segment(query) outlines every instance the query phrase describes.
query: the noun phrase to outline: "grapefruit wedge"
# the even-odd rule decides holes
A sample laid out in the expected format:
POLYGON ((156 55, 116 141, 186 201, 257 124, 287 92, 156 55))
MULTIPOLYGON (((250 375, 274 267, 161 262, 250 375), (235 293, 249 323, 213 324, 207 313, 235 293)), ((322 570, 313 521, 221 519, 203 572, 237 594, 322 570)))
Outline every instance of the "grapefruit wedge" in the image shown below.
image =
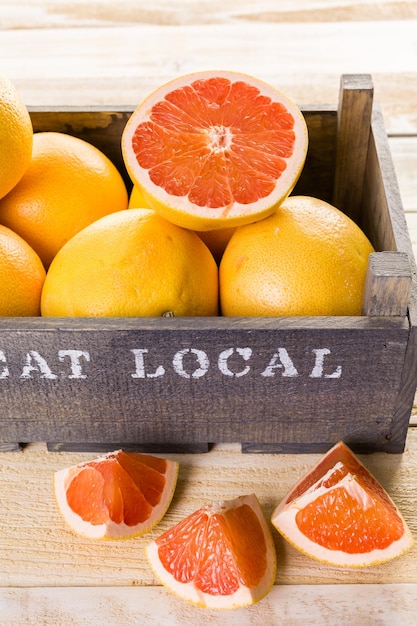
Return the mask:
POLYGON ((176 487, 179 466, 177 462, 139 453, 129 453, 119 450, 92 460, 59 470, 54 475, 54 488, 57 505, 68 525, 78 534, 92 539, 124 539, 145 534, 157 525, 168 509, 176 487))
POLYGON ((308 147, 308 133, 304 118, 298 107, 283 93, 257 78, 230 71, 207 71, 179 77, 163 85, 147 97, 135 110, 127 123, 122 136, 122 153, 127 170, 134 184, 152 208, 177 225, 194 230, 201 231, 232 227, 255 221, 270 214, 292 191, 302 171, 308 147))
POLYGON ((321 461, 304 477, 296 485, 273 512, 271 520, 273 525, 290 544, 303 553, 321 562, 340 567, 365 567, 382 563, 399 556, 413 546, 413 538, 397 507, 382 486, 344 443, 339 442, 325 454, 321 461))
POLYGON ((251 605, 260 600, 269 592, 275 580, 276 570, 276 552, 271 533, 255 494, 251 494, 231 500, 205 505, 162 534, 145 548, 146 554, 155 573, 162 583, 182 598, 201 607, 215 609, 230 609, 251 605))

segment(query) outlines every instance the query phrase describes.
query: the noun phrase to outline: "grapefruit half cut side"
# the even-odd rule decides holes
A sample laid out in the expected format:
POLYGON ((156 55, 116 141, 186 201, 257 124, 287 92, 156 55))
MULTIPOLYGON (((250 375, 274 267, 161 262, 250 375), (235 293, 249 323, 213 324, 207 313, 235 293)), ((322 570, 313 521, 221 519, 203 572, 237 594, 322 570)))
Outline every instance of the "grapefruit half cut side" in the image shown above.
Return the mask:
POLYGON ((177 482, 179 465, 177 462, 145 454, 125 452, 118 450, 92 460, 59 470, 54 475, 54 488, 56 501, 59 509, 68 525, 77 533, 88 538, 101 539, 124 539, 145 534, 157 525, 165 514, 171 502, 177 482))
POLYGON ((273 512, 271 520, 273 525, 290 544, 303 553, 321 562, 340 567, 363 567, 377 565, 399 556, 411 548, 414 542, 411 533, 397 507, 383 487, 347 446, 343 442, 339 442, 329 450, 310 472, 299 481, 273 512))
POLYGON ((145 548, 146 553, 155 574, 161 582, 180 597, 200 607, 215 609, 230 609, 251 605, 265 597, 272 587, 276 573, 276 553, 270 529, 266 521, 259 503, 255 495, 251 494, 233 499, 205 505, 162 534, 145 548))
POLYGON ((308 148, 308 132, 304 117, 296 104, 276 88, 254 77, 230 71, 208 71, 181 76, 163 85, 147 97, 136 109, 126 124, 122 137, 122 153, 128 173, 151 207, 172 222, 189 229, 201 231, 232 227, 255 221, 266 216, 290 194, 302 172, 308 148))

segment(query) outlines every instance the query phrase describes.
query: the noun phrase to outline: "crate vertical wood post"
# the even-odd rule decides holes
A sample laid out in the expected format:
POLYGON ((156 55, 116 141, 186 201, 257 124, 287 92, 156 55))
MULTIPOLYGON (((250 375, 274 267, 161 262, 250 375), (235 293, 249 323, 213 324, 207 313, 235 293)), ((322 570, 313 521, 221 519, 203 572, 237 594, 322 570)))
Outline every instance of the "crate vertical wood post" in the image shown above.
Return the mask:
POLYGON ((371 76, 367 74, 345 75, 341 76, 338 113, 336 159, 333 198, 333 204, 345 213, 359 225, 361 220, 362 194, 368 150, 373 102, 373 84, 371 76))
POLYGON ((386 251, 370 254, 363 298, 363 315, 372 316, 407 316, 408 307, 412 283, 412 277, 409 256, 405 252, 386 251))

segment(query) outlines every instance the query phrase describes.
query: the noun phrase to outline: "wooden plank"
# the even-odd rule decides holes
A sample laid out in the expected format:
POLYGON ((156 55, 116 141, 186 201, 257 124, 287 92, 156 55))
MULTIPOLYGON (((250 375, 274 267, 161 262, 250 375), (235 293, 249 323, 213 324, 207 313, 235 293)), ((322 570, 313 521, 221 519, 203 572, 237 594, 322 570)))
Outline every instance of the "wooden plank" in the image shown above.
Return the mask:
MULTIPOLYGON (((390 136, 389 141, 390 149, 401 194, 402 202, 407 215, 408 213, 413 214, 417 214, 417 177, 415 174, 417 170, 417 136, 411 135, 407 136, 390 136)), ((416 243, 417 238, 413 237, 413 243, 416 243)))
POLYGON ((0 452, 2 452, 17 451, 21 449, 21 447, 19 443, 9 442, 11 443, 0 443, 0 452))
POLYGON ((380 210, 376 202, 386 203, 388 211, 383 215, 379 213, 384 221, 389 214, 389 221, 379 225, 378 233, 385 233, 389 240, 391 231, 394 237, 391 248, 388 240, 384 250, 398 250, 407 254, 409 259, 412 277, 408 315, 410 323, 410 333, 404 362, 400 389, 398 394, 397 405, 394 415, 395 426, 391 435, 391 444, 395 446, 395 442, 403 441, 406 434, 406 424, 412 411, 416 390, 417 366, 417 269, 413 247, 407 227, 407 223, 401 200, 400 190, 394 168, 394 163, 386 137, 384 127, 380 119, 380 112, 377 107, 373 114, 372 132, 369 152, 371 166, 374 155, 375 159, 373 163, 375 176, 369 175, 366 180, 372 182, 367 189, 367 200, 369 207, 368 215, 372 214, 374 220, 380 210), (384 185, 379 190, 374 186, 382 171, 387 178, 384 185), (375 148, 375 153, 371 148, 372 142, 375 148), (380 190, 384 190, 382 196, 380 190))
POLYGON ((408 228, 413 247, 415 255, 417 251, 417 212, 406 212, 406 217, 408 228))
POLYGON ((373 96, 373 88, 372 77, 368 74, 361 75, 342 75, 340 83, 336 159, 334 182, 333 204, 349 216, 355 223, 360 223, 360 217, 362 205, 362 197, 371 127, 373 96))
POLYGON ((44 441, 76 443, 102 443, 117 442, 173 444, 242 441, 288 444, 287 451, 297 451, 299 444, 331 444, 342 438, 360 450, 385 450, 389 438, 409 333, 407 318, 381 318, 369 325, 366 317, 315 318, 181 319, 41 319, 28 323, 17 318, 0 320, 1 338, 1 381, 3 405, 0 440, 16 442, 44 441), (239 350, 245 350, 246 360, 240 355, 239 350))
POLYGON ((15 82, 28 105, 135 105, 163 82, 184 73, 216 67, 241 71, 258 76, 280 88, 299 104, 337 104, 340 75, 347 66, 351 73, 369 73, 373 76, 376 100, 382 103, 388 133, 417 133, 417 80, 414 40, 417 20, 345 22, 271 22, 266 12, 265 22, 254 19, 246 23, 239 20, 221 23, 170 26, 145 23, 131 25, 114 21, 99 28, 90 27, 81 21, 83 28, 65 28, 62 21, 57 28, 40 27, 1 31, 0 54, 3 72, 15 82), (158 41, 158 54, 155 56, 155 41, 158 41), (299 52, 308 49, 308 55, 299 52))
POLYGON ((417 602, 417 588, 416 584, 400 585, 386 584, 362 585, 314 585, 276 586, 265 599, 251 607, 225 612, 201 609, 188 604, 161 587, 123 587, 83 588, 77 587, 61 589, 51 587, 45 588, 0 589, 0 626, 37 626, 41 624, 55 624, 66 625, 72 623, 82 626, 104 625, 115 626, 126 624, 133 626, 204 626, 209 623, 214 626, 252 626, 256 624, 291 626, 302 623, 311 626, 333 626, 337 623, 343 626, 357 626, 364 623, 385 626, 396 624, 412 626, 415 622, 415 606, 417 602))
POLYGON ((369 140, 368 156, 366 166, 366 175, 364 181, 362 203, 364 209, 361 213, 359 224, 372 242, 377 251, 394 251, 399 250, 401 244, 396 242, 396 237, 401 235, 406 228, 406 224, 399 193, 395 188, 396 183, 395 172, 390 159, 388 139, 385 132, 381 110, 378 104, 374 104, 372 130, 369 140), (390 210, 393 192, 398 206, 393 206, 394 216, 390 210), (384 181, 383 171, 389 173, 389 191, 387 187, 388 181, 384 181))
POLYGON ((82 1, 61 0, 58 5, 40 0, 14 0, 14 2, 2 2, 1 25, 7 29, 46 27, 50 28, 86 26, 91 25, 101 27, 111 24, 166 24, 170 26, 238 22, 249 25, 255 23, 305 23, 355 21, 407 20, 417 18, 417 3, 412 1, 393 0, 374 3, 345 1, 342 5, 339 0, 328 0, 324 3, 310 0, 294 0, 290 3, 278 3, 274 0, 265 0, 257 6, 250 0, 228 0, 226 4, 221 0, 213 0, 206 4, 197 3, 193 0, 180 0, 173 5, 170 0, 161 0, 151 5, 143 0, 136 1, 122 0, 113 4, 104 3, 100 0, 91 0, 87 3, 82 1))
POLYGON ((136 452, 152 454, 164 454, 168 453, 183 454, 189 454, 204 453, 209 451, 209 443, 150 443, 132 442, 120 443, 114 442, 110 443, 72 442, 53 442, 47 441, 46 444, 48 450, 52 452, 59 452, 63 451, 74 452, 90 452, 98 454, 109 452, 119 449, 136 452))
POLYGON ((410 261, 407 253, 395 252, 377 252, 370 255, 368 263, 368 269, 365 283, 364 292, 363 314, 369 316, 398 315, 403 316, 407 314, 412 281, 410 261))
MULTIPOLYGON (((319 453, 295 455, 244 455, 237 444, 216 445, 209 453, 186 455, 164 455, 179 461, 180 467, 178 484, 171 506, 159 526, 145 537, 119 542, 94 541, 75 536, 66 525, 55 504, 52 485, 53 471, 93 458, 93 453, 47 452, 44 445, 27 446, 19 453, 12 452, 0 454, 1 509, 0 522, 0 587, 94 587, 155 585, 155 580, 143 550, 147 542, 208 501, 231 498, 247 493, 256 492, 267 519, 288 490, 322 457, 319 453)), ((415 583, 417 579, 417 546, 397 560, 365 570, 343 570, 322 565, 299 553, 273 531, 279 563, 276 583, 285 585, 320 584, 415 583)), ((417 490, 417 429, 410 428, 404 455, 378 453, 360 456, 363 462, 383 484, 399 507, 413 534, 417 537, 417 518, 415 514, 415 494, 417 490)))

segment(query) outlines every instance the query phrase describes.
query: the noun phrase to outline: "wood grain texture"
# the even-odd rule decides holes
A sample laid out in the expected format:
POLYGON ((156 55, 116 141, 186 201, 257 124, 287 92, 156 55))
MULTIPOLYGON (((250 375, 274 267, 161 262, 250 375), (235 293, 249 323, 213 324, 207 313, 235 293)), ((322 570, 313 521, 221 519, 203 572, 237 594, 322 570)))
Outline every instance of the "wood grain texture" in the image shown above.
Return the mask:
POLYGON ((188 443, 234 441, 266 442, 287 444, 287 450, 297 451, 299 444, 327 444, 342 439, 365 450, 383 450, 390 444, 393 411, 396 403, 409 333, 407 318, 389 317, 374 320, 347 317, 321 319, 317 318, 239 319, 141 320, 39 320, 28 328, 24 320, 0 320, 2 355, 2 393, 3 401, 1 442, 55 441, 72 442, 188 443), (248 361, 243 361, 237 349, 248 350, 248 361), (146 365, 138 370, 137 352, 146 365), (15 332, 19 325, 25 332, 15 332), (230 351, 224 364, 225 351, 230 351))
MULTIPOLYGON (((155 585, 155 580, 142 550, 147 542, 205 502, 255 492, 267 517, 287 492, 320 458, 321 454, 281 455, 243 455, 235 444, 216 445, 209 453, 188 455, 167 455, 180 462, 179 481, 171 507, 160 525, 146 537, 118 542, 93 541, 76 536, 68 529, 55 504, 52 485, 53 471, 95 457, 92 453, 49 452, 40 444, 27 447, 21 452, 2 453, 0 457, 1 506, 0 525, 0 587, 29 587, 114 586, 155 585)), ((296 585, 306 584, 375 583, 411 583, 417 580, 417 546, 401 558, 379 566, 362 570, 343 570, 319 564, 302 555, 290 546, 273 531, 279 562, 276 583, 296 585)), ((414 536, 417 531, 414 495, 417 489, 417 429, 410 429, 406 449, 403 455, 389 455, 384 452, 361 456, 362 460, 386 488, 402 512, 414 536)))
POLYGON ((360 223, 362 204, 363 188, 366 172, 369 139, 371 128, 374 89, 371 75, 364 75, 343 75, 341 79, 338 109, 338 117, 336 159, 334 178, 333 204, 339 208, 357 223, 360 223), (355 158, 351 158, 354 153, 355 158))
MULTIPOLYGON (((191 24, 182 23, 174 27, 162 21, 158 24, 113 21, 96 28, 82 21, 78 29, 61 20, 53 27, 48 23, 37 27, 30 23, 30 18, 24 19, 25 27, 1 31, 0 52, 3 71, 17 84, 27 105, 135 105, 163 82, 184 73, 213 68, 236 70, 255 75, 279 87, 299 104, 337 104, 341 73, 370 73, 373 77, 376 101, 382 102, 384 117, 390 134, 411 134, 417 132, 417 109, 409 104, 417 101, 417 79, 415 34, 417 26, 417 19, 365 21, 291 21, 285 22, 269 20, 267 13, 264 19, 255 20, 191 24)), ((60 3, 60 11, 70 10, 70 3, 60 3)), ((201 4, 206 10, 210 3, 201 4)))
POLYGON ((132 626, 205 626, 252 626, 260 624, 267 626, 297 626, 303 624, 310 626, 360 626, 364 624, 371 626, 415 625, 415 605, 417 601, 417 590, 415 584, 394 584, 362 585, 338 584, 334 585, 321 585, 275 586, 266 598, 252 607, 226 612, 201 609, 188 605, 161 587, 112 587, 92 588, 76 587, 64 589, 52 587, 46 588, 0 589, 0 626, 38 626, 42 624, 89 626, 101 625, 118 626, 125 624, 132 626))
POLYGON ((396 252, 377 252, 370 255, 368 263, 368 268, 364 291, 364 297, 363 314, 371 316, 397 315, 402 316, 407 315, 412 280, 410 260, 406 253, 396 252))
POLYGON ((175 26, 184 25, 235 23, 241 25, 260 22, 267 23, 325 23, 373 21, 397 21, 417 18, 417 5, 416 1, 384 0, 377 2, 358 1, 343 4, 338 0, 328 0, 324 3, 317 0, 299 0, 278 3, 274 0, 263 0, 255 6, 251 0, 218 0, 197 3, 193 0, 182 0, 174 4, 167 0, 159 0, 150 4, 144 1, 121 0, 116 4, 100 0, 89 0, 61 1, 57 3, 46 3, 42 0, 16 0, 12 2, 2 2, 0 13, 4 27, 9 29, 65 26, 71 28, 83 26, 130 25, 150 24, 175 26))

